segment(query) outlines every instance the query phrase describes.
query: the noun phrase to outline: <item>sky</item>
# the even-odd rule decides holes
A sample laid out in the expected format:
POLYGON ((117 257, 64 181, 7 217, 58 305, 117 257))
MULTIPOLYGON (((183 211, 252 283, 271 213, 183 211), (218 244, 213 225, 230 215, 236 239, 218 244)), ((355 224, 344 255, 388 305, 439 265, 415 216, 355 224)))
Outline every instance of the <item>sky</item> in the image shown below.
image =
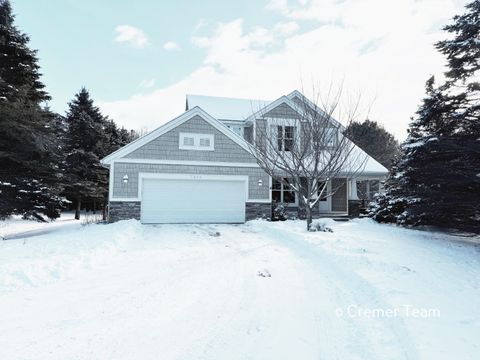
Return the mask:
POLYGON ((17 26, 31 37, 30 47, 37 49, 44 82, 52 98, 49 104, 53 111, 65 113, 68 103, 83 85, 87 88, 104 113, 126 128, 145 131, 152 130, 185 111, 185 94, 193 94, 273 100, 296 89, 315 99, 326 99, 330 88, 336 95, 341 88, 340 118, 358 104, 355 114, 357 120, 371 119, 377 121, 401 140, 405 138, 408 124, 424 96, 424 84, 431 75, 442 76, 445 60, 434 48, 433 43, 448 36, 441 30, 454 15, 462 13, 467 0, 254 0, 232 1, 210 0, 197 1, 109 0, 11 0, 17 26))

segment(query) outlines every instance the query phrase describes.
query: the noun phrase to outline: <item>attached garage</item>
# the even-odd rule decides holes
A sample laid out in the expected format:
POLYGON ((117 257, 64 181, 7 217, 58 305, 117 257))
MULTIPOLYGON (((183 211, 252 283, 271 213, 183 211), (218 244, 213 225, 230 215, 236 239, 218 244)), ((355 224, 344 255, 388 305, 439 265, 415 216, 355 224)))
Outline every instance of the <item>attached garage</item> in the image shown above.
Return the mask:
POLYGON ((146 224, 161 223, 243 223, 245 219, 245 204, 248 192, 248 176, 189 175, 167 174, 144 174, 141 178, 140 186, 141 190, 141 222, 146 224))

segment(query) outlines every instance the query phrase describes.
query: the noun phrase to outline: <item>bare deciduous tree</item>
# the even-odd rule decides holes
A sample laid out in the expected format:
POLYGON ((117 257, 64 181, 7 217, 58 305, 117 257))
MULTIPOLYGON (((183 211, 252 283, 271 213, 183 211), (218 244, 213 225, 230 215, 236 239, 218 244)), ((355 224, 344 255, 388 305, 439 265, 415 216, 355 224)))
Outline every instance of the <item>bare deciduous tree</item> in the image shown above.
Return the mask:
POLYGON ((305 209, 308 231, 311 227, 313 210, 320 200, 333 196, 340 186, 326 186, 335 178, 351 178, 363 170, 367 158, 365 154, 343 135, 345 128, 342 124, 335 120, 333 115, 341 116, 346 125, 355 118, 358 107, 358 100, 353 106, 349 106, 346 112, 342 112, 340 108, 340 90, 332 95, 331 90, 323 101, 319 95, 315 101, 311 101, 301 94, 288 102, 291 106, 284 106, 284 111, 277 108, 273 114, 261 113, 254 114, 257 122, 255 133, 251 142, 251 149, 260 167, 268 174, 297 195, 301 207, 305 209))

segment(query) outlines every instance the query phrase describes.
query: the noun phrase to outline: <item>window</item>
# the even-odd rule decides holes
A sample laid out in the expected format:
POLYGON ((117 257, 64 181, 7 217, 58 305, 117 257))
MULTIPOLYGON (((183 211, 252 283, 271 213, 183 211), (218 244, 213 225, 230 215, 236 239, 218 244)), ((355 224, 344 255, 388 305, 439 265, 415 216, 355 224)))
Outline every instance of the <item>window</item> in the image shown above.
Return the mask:
POLYGON ((243 137, 243 130, 244 130, 243 126, 237 126, 231 125, 227 125, 228 128, 238 135, 242 137, 243 137))
POLYGON ((202 147, 210 147, 210 138, 206 138, 202 137, 199 141, 200 141, 199 145, 202 147))
POLYGON ((193 137, 189 137, 185 136, 183 139, 183 145, 186 146, 194 146, 194 139, 193 137))
POLYGON ((284 129, 284 150, 286 151, 290 151, 293 149, 294 143, 295 128, 292 126, 285 126, 284 129))
POLYGON ((277 144, 279 150, 288 151, 292 151, 294 146, 295 140, 295 126, 289 126, 279 125, 281 126, 276 126, 277 144))
MULTIPOLYGON (((295 193, 289 185, 282 182, 281 179, 273 179, 272 184, 272 200, 275 202, 291 204, 294 204, 296 201, 295 193)), ((286 179, 283 180, 286 181, 286 179)))
POLYGON ((357 180, 356 186, 357 188, 357 195, 358 199, 363 200, 372 200, 376 193, 380 192, 380 181, 375 179, 372 180, 357 180))
POLYGON ((325 128, 324 140, 326 148, 327 147, 332 147, 336 146, 336 140, 337 130, 334 128, 325 128))
POLYGON ((183 133, 179 133, 179 149, 188 150, 199 150, 214 151, 214 134, 205 134, 183 133))
POLYGON ((321 202, 325 202, 328 200, 327 193, 327 188, 324 186, 327 184, 324 182, 319 182, 317 193, 317 197, 321 195, 321 198, 318 200, 321 202), (323 193, 322 191, 323 189, 323 193), (325 190, 324 188, 325 187, 325 190))

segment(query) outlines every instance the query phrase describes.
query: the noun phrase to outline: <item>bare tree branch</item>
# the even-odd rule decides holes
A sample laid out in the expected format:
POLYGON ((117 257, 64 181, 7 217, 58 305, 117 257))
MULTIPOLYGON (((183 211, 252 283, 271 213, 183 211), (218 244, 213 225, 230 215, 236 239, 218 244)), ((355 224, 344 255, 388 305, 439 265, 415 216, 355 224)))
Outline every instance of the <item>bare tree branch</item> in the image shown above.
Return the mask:
POLYGON ((284 111, 277 110, 272 114, 264 113, 256 114, 256 132, 250 146, 253 153, 259 165, 266 173, 294 191, 307 213, 307 225, 309 229, 312 219, 312 208, 318 204, 320 199, 333 196, 340 186, 326 186, 335 178, 352 178, 362 171, 367 159, 366 155, 357 148, 344 134, 346 127, 334 119, 334 114, 338 114, 346 125, 355 119, 359 110, 360 95, 354 102, 350 102, 346 108, 341 107, 342 88, 335 89, 331 85, 324 97, 314 90, 314 101, 310 101, 304 96, 297 97, 290 103, 294 108, 284 107, 284 111))

